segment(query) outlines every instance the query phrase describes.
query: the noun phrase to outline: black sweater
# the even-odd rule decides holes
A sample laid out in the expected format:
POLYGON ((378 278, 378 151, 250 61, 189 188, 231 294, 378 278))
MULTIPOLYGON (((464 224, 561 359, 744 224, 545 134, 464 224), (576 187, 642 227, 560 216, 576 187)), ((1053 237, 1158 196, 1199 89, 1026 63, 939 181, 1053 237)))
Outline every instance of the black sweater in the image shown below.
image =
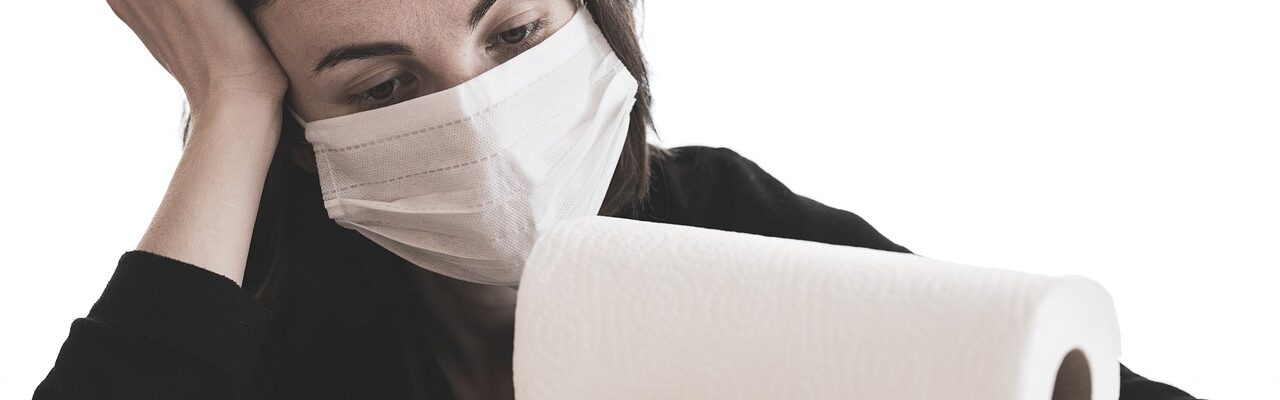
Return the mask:
MULTIPOLYGON (((183 262, 140 251, 125 252, 104 292, 86 317, 74 320, 53 368, 35 391, 35 399, 239 399, 452 398, 448 385, 425 341, 426 336, 409 316, 390 311, 376 318, 299 319, 286 317, 258 303, 230 279, 183 262), (305 343, 277 337, 294 330, 314 333, 305 343)), ((909 253, 907 249, 888 240, 862 218, 795 194, 751 161, 726 148, 686 147, 672 149, 674 156, 655 160, 652 197, 636 219, 909 253)), ((1194 399, 1190 395, 1170 385, 1149 380, 1121 365, 1121 400, 1194 399)))

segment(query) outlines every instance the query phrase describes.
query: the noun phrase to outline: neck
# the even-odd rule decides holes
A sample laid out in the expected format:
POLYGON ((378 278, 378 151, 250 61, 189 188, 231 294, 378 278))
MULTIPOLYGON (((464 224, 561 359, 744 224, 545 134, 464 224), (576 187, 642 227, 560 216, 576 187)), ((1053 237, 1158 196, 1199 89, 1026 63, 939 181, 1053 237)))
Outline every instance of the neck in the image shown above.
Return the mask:
POLYGON ((413 277, 421 304, 432 321, 431 345, 458 398, 512 398, 511 362, 517 288, 510 286, 481 285, 454 279, 414 267, 413 277))

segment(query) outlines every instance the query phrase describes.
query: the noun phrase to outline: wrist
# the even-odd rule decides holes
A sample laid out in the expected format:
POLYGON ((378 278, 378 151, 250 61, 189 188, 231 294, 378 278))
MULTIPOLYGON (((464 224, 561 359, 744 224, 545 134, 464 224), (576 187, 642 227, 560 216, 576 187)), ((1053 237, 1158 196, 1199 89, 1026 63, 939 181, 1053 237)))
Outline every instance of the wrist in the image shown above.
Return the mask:
POLYGON ((285 96, 285 88, 274 88, 270 85, 230 84, 225 83, 204 88, 200 88, 187 91, 187 99, 193 114, 206 109, 236 107, 260 107, 265 109, 282 106, 285 96))
POLYGON ((268 94, 241 92, 223 92, 218 96, 204 97, 190 102, 190 129, 186 147, 226 144, 244 151, 260 148, 260 154, 268 155, 273 153, 278 142, 283 114, 283 98, 268 94))

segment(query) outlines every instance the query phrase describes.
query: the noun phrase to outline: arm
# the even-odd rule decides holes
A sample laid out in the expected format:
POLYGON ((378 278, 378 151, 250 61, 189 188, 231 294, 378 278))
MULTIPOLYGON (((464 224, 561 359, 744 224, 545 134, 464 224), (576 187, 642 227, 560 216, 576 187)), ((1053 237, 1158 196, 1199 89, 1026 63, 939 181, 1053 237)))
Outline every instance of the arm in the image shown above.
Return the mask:
POLYGON ((191 105, 191 131, 168 191, 138 249, 184 261, 227 277, 239 284, 243 278, 249 243, 267 170, 277 145, 287 79, 272 55, 237 6, 231 0, 109 0, 118 15, 133 29, 156 58, 181 84, 191 105))
POLYGON ((247 381, 267 324, 268 312, 240 290, 250 240, 265 177, 278 140, 283 96, 288 81, 241 11, 229 0, 114 0, 108 2, 119 17, 130 26, 155 57, 183 86, 192 110, 191 133, 162 204, 136 250, 125 254, 101 297, 86 317, 75 320, 52 370, 35 392, 36 399, 125 398, 241 398, 250 394, 247 381))
POLYGON ((104 292, 85 318, 76 319, 51 371, 35 391, 34 399, 137 399, 148 398, 235 399, 247 397, 254 392, 249 383, 249 374, 256 360, 257 351, 264 338, 269 315, 265 308, 256 303, 231 280, 198 267, 146 252, 133 251, 124 254, 104 292))
POLYGON ((138 245, 137 249, 177 259, 224 276, 238 284, 242 284, 250 240, 267 171, 277 144, 283 105, 281 98, 244 96, 228 97, 198 110, 193 102, 192 131, 166 194, 149 227, 138 245))

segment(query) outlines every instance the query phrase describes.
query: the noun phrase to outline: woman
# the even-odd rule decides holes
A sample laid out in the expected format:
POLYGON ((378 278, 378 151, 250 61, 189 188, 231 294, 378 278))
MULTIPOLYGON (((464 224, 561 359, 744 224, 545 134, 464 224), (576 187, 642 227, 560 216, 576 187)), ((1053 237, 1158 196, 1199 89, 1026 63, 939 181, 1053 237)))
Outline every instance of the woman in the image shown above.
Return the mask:
MULTIPOLYGON (((38 399, 91 398, 511 398, 511 353, 513 314, 520 268, 538 230, 567 217, 596 214, 905 252, 857 216, 795 194, 751 162, 727 149, 696 147, 661 149, 645 143, 651 127, 646 69, 635 32, 630 2, 615 0, 441 0, 311 1, 111 0, 110 5, 185 89, 191 109, 183 156, 163 202, 137 249, 123 255, 109 284, 86 318, 76 319, 54 367, 34 395, 38 399)), ((1143 378, 1122 367, 1122 399, 1191 399, 1174 387, 1143 378)))

